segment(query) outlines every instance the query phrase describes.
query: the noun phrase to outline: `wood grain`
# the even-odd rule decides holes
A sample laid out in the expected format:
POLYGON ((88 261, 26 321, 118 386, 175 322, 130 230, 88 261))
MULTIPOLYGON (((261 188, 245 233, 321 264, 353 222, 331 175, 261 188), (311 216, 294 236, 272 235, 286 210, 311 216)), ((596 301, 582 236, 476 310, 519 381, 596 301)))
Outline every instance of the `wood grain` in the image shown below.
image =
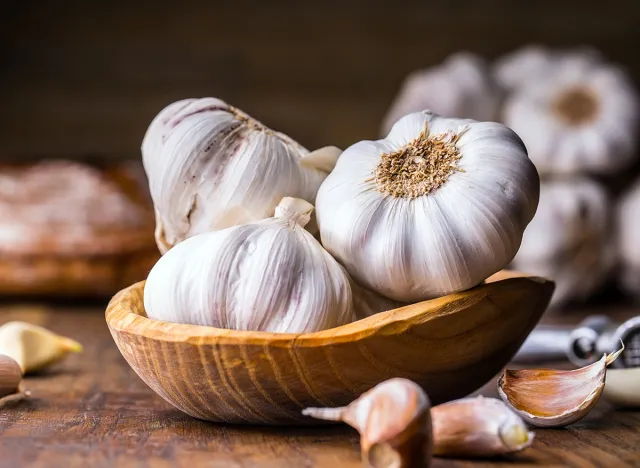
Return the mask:
POLYGON ((281 424, 317 424, 312 418, 303 417, 299 411, 308 406, 343 406, 374 385, 393 377, 406 377, 423 386, 434 403, 461 397, 477 389, 497 373, 517 350, 547 306, 554 284, 544 279, 513 276, 508 273, 491 282, 468 291, 378 314, 351 324, 325 331, 303 334, 284 334, 227 330, 157 321, 146 318, 143 305, 144 282, 138 283, 116 295, 107 310, 106 319, 116 343, 126 359, 142 379, 162 397, 188 414, 201 419, 230 423, 281 424))
MULTIPOLYGON (((0 468, 170 468, 218 467, 223 468, 337 468, 360 468, 358 434, 346 426, 304 427, 231 426, 204 422, 190 417, 169 405, 142 382, 122 357, 110 335, 104 320, 103 307, 82 308, 65 306, 14 306, 6 304, 0 306, 0 324, 10 320, 30 320, 82 342, 85 347, 85 353, 72 356, 46 373, 26 378, 23 384, 31 393, 30 398, 0 408, 0 468)), ((482 461, 450 460, 435 459, 434 467, 461 468, 518 467, 623 468, 640 466, 640 411, 616 411, 602 399, 595 410, 579 424, 558 430, 537 430, 533 446, 520 454, 508 458, 482 461)), ((606 312, 621 320, 638 312, 634 309, 583 310, 548 318, 546 322, 578 323, 587 313, 606 312)), ((484 395, 495 396, 495 379, 481 390, 484 395)))

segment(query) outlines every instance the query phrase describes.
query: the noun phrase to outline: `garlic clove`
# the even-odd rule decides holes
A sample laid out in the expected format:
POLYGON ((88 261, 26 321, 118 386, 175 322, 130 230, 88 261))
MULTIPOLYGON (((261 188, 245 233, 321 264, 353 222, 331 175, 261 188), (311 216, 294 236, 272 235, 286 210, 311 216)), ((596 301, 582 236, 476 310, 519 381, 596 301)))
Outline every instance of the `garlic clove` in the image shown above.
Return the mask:
POLYGON ((633 407, 640 408, 640 367, 620 369, 610 369, 607 371, 606 382, 603 393, 604 397, 617 406, 626 407, 633 407))
POLYGON ((621 350, 604 356, 597 362, 583 368, 567 371, 548 369, 505 370, 498 382, 498 390, 501 397, 509 406, 529 424, 540 427, 563 427, 574 423, 581 419, 596 405, 605 385, 606 367, 613 362, 624 349, 624 346, 621 350))
POLYGON ((361 436, 360 442, 363 462, 367 466, 377 468, 398 468, 420 466, 428 466, 431 458, 432 450, 431 424, 428 398, 422 389, 412 381, 400 378, 394 378, 381 383, 365 393, 346 407, 334 408, 306 408, 301 413, 319 419, 344 422, 357 429, 361 436))
POLYGON ((329 173, 333 170, 338 159, 342 152, 342 150, 334 146, 327 146, 318 149, 306 155, 301 158, 301 165, 317 169, 324 172, 329 173))
POLYGON ((523 420, 506 406, 502 401, 492 398, 479 397, 466 398, 449 402, 431 408, 431 415, 433 427, 434 449, 434 455, 446 457, 492 457, 517 452, 531 445, 535 434, 528 430, 523 420))
POLYGON ((42 327, 23 322, 13 321, 0 326, 0 353, 8 356, 16 361, 24 373, 34 372, 42 369, 62 359, 69 353, 82 351, 82 345, 72 339, 58 335, 42 327))
POLYGON ((0 354, 0 399, 13 394, 18 393, 20 383, 22 379, 22 371, 19 365, 15 360, 8 356, 0 354))

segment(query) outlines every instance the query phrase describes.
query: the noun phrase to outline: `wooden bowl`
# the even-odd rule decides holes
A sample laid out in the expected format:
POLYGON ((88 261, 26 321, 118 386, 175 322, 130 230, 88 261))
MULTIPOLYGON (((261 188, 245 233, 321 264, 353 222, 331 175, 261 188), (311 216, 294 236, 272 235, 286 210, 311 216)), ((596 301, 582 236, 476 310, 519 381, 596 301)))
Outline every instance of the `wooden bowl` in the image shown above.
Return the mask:
POLYGON ((341 406, 347 404, 374 385, 392 377, 404 377, 415 381, 425 389, 434 404, 465 396, 480 387, 498 373, 516 352, 545 310, 553 290, 553 283, 544 279, 506 272, 501 272, 473 289, 378 314, 344 326, 315 333, 289 334, 238 331, 157 321, 146 317, 143 305, 144 282, 137 283, 117 294, 106 309, 106 320, 115 342, 128 363, 152 389, 175 407, 196 418, 218 422, 264 424, 317 424, 317 420, 301 416, 301 409, 310 406, 341 406))

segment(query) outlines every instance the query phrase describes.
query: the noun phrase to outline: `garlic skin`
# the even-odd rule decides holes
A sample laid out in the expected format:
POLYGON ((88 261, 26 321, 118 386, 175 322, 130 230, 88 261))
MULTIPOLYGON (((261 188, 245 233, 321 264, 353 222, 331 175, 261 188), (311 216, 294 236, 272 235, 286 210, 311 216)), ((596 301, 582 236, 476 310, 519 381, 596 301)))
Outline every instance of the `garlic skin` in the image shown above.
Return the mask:
POLYGON ((584 300, 594 293, 604 282, 614 263, 615 257, 614 247, 611 241, 610 216, 610 203, 606 192, 598 183, 585 178, 577 177, 543 181, 541 185, 540 200, 536 215, 525 231, 521 247, 513 261, 512 265, 515 269, 555 280, 556 287, 550 303, 551 307, 558 308, 570 302, 584 300))
POLYGON ((302 414, 319 419, 345 422, 357 430, 361 436, 360 442, 363 462, 367 467, 378 468, 400 468, 425 467, 430 465, 433 442, 429 399, 422 389, 415 383, 407 379, 393 378, 379 384, 363 394, 347 406, 336 408, 305 408, 302 414))
POLYGON ((623 70, 613 65, 605 63, 595 54, 582 51, 574 51, 547 57, 548 65, 541 64, 538 73, 530 72, 532 76, 524 83, 514 89, 505 102, 503 121, 520 135, 527 147, 530 157, 541 174, 554 173, 574 173, 613 174, 625 168, 633 159, 637 145, 637 130, 640 119, 640 101, 630 79, 623 70))
POLYGON ((484 121, 495 120, 500 98, 499 89, 492 80, 487 63, 479 56, 466 52, 461 52, 451 56, 440 65, 423 70, 415 71, 407 77, 383 121, 382 130, 384 134, 388 133, 395 122, 407 114, 427 109, 446 117, 461 117, 484 121))
POLYGON ((355 281, 351 280, 351 287, 353 300, 354 320, 359 320, 378 313, 396 309, 408 305, 408 303, 393 300, 385 297, 359 285, 355 281))
POLYGON ((640 246, 638 242, 638 221, 640 218, 640 181, 637 181, 621 198, 616 209, 616 217, 617 251, 620 264, 619 280, 623 289, 628 293, 636 297, 640 297, 640 246))
POLYGON ((539 178, 522 142, 514 132, 499 123, 482 123, 471 120, 445 118, 426 111, 405 116, 396 123, 385 140, 358 142, 343 152, 334 170, 321 186, 317 199, 317 217, 323 245, 346 269, 358 284, 396 301, 414 302, 448 294, 473 287, 508 264, 517 251, 525 228, 535 213, 539 191, 539 178))
POLYGON ((578 369, 567 371, 548 369, 534 369, 512 370, 506 369, 498 382, 498 392, 503 401, 528 423, 538 427, 562 427, 575 423, 584 417, 595 405, 599 399, 605 386, 606 368, 624 351, 624 345, 621 349, 608 355, 604 355, 600 360, 592 364, 578 369))
POLYGON ((272 216, 276 205, 285 196, 299 197, 313 203, 318 188, 335 163, 341 151, 331 146, 311 153, 286 135, 273 131, 241 111, 216 98, 180 100, 163 109, 152 122, 142 143, 143 160, 156 213, 156 241, 162 253, 189 237, 206 232, 257 221, 272 216))
POLYGON ((39 371, 61 360, 70 353, 78 353, 82 351, 82 345, 72 339, 58 335, 42 327, 24 322, 12 321, 0 326, 0 354, 10 357, 20 366, 24 374, 39 371))
POLYGON ((274 217, 253 223, 198 235, 181 242, 163 256, 149 273, 144 292, 144 303, 148 318, 170 322, 209 326, 227 329, 292 333, 312 332, 340 326, 350 322, 353 316, 351 291, 348 277, 342 268, 304 227, 310 218, 314 206, 303 200, 286 197, 278 206, 274 217))
POLYGON ((431 409, 434 443, 434 455, 445 457, 491 457, 503 455, 520 451, 532 444, 534 434, 530 432, 522 419, 512 411, 500 400, 479 396, 474 398, 467 398, 456 400, 436 406, 431 409))

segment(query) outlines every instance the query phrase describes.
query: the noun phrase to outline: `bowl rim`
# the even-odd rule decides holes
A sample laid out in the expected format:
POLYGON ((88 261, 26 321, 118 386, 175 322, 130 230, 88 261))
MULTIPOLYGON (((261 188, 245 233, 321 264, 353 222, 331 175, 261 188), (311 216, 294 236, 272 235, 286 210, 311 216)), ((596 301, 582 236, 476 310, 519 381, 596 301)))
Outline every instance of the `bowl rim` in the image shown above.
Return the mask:
POLYGON ((401 333, 411 326, 427 322, 436 318, 459 312, 484 299, 497 289, 517 284, 537 283, 542 287, 550 288, 548 292, 550 297, 554 283, 548 279, 512 271, 503 270, 490 277, 483 283, 467 290, 389 310, 337 327, 316 332, 298 333, 281 333, 273 332, 232 330, 206 326, 175 323, 151 319, 144 315, 143 294, 146 281, 140 281, 122 290, 113 297, 106 308, 105 315, 108 327, 114 332, 133 334, 149 339, 176 342, 189 342, 195 344, 269 345, 287 347, 312 347, 358 341, 375 334, 394 335, 401 333))

